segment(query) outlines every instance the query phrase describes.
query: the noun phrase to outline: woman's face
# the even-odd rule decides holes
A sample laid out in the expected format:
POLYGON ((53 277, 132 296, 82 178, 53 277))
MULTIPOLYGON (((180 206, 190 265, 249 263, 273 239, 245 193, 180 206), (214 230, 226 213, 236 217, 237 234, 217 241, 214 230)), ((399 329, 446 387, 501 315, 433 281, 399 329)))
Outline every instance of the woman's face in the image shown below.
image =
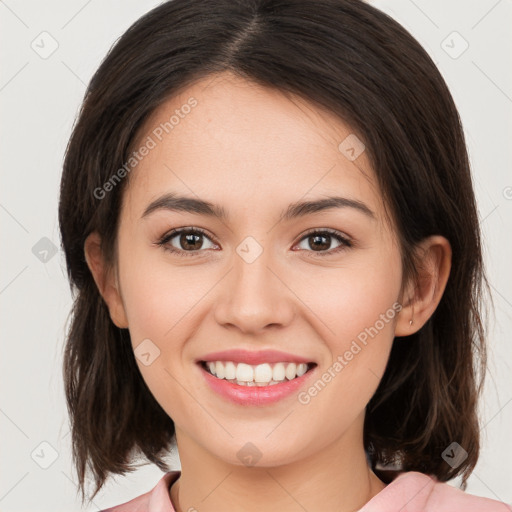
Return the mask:
MULTIPOLYGON (((288 100, 282 93, 224 74, 203 80, 162 105, 146 123, 134 149, 142 148, 124 194, 118 236, 118 275, 120 296, 116 324, 128 326, 139 370, 157 401, 175 422, 178 435, 224 462, 241 465, 245 451, 257 453, 260 465, 282 465, 313 454, 342 440, 362 446, 362 429, 365 406, 374 393, 385 370, 396 327, 402 273, 400 253, 385 217, 381 196, 362 144, 343 122, 300 99, 288 100), (277 400, 266 402, 235 401, 211 388, 200 362, 213 352, 242 348, 248 352, 282 351, 317 364, 303 376, 299 387, 277 400), (172 201, 159 200, 172 195, 206 202, 225 214, 223 218, 206 213, 204 207, 189 211, 172 208, 172 201), (297 203, 324 201, 329 197, 345 198, 327 208, 297 207, 297 203), (173 229, 198 227, 204 234, 177 234, 159 246, 158 242, 173 229), (324 230, 329 230, 349 241, 349 246, 324 230)), ((273 397, 273 387, 242 387, 242 392, 273 397)))

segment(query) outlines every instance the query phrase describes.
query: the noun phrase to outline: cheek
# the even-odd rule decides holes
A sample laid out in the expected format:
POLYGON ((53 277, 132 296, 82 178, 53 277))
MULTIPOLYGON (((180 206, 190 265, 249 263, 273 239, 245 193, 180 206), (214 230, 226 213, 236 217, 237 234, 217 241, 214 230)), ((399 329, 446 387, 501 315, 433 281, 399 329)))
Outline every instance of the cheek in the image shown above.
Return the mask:
POLYGON ((156 262, 153 255, 135 250, 127 251, 119 269, 124 305, 129 325, 130 338, 135 354, 137 364, 145 382, 156 400, 177 423, 181 422, 181 414, 187 410, 187 402, 189 395, 183 392, 182 385, 184 378, 179 370, 184 360, 183 349, 190 334, 190 319, 198 302, 207 292, 211 285, 197 278, 191 267, 177 268, 160 261, 156 262), (150 353, 148 364, 141 358, 144 353, 150 353))
POLYGON ((162 342, 173 338, 176 332, 186 321, 187 315, 194 307, 200 298, 206 294, 209 288, 208 284, 204 280, 204 273, 194 271, 192 267, 179 267, 166 263, 162 257, 155 258, 155 249, 146 251, 134 249, 125 251, 125 256, 120 263, 120 276, 124 306, 130 328, 130 334, 134 345, 146 338, 154 339, 162 342))
POLYGON ((296 282, 301 284, 297 294, 306 297, 306 303, 327 328, 324 332, 329 333, 328 338, 334 341, 330 344, 335 348, 344 349, 345 343, 376 324, 382 337, 388 338, 393 335, 393 322, 400 307, 395 304, 399 294, 401 282, 400 261, 397 254, 389 254, 389 256, 368 254, 354 262, 349 262, 338 268, 331 268, 319 275, 314 275, 309 279, 304 277, 296 282))
POLYGON ((332 360, 325 363, 324 381, 334 382, 326 385, 330 390, 326 394, 333 393, 326 402, 333 401, 355 410, 366 404, 376 389, 384 372, 394 338, 394 327, 402 305, 397 302, 401 283, 401 271, 399 254, 390 253, 386 256, 382 253, 373 257, 361 258, 358 264, 348 265, 338 269, 331 269, 324 279, 303 281, 299 292, 309 298, 306 303, 318 319, 317 324, 332 360))
POLYGON ((311 417, 331 419, 328 423, 322 426, 326 438, 338 435, 340 431, 347 430, 363 412, 377 389, 385 371, 394 337, 394 325, 401 306, 394 301, 391 294, 369 295, 363 286, 361 289, 352 288, 348 298, 342 291, 332 297, 336 306, 326 304, 327 309, 322 310, 322 317, 334 332, 325 335, 323 341, 330 354, 330 359, 324 362, 316 378, 309 387, 301 391, 297 399, 311 417))

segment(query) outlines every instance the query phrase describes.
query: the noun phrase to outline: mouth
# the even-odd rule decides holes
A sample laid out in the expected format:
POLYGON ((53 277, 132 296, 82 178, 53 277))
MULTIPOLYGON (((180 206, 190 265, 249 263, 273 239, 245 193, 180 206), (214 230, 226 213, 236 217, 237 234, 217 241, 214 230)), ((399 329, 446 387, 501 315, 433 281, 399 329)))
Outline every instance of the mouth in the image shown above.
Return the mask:
POLYGON ((263 387, 276 386, 300 379, 306 374, 312 371, 317 365, 315 362, 299 363, 283 361, 283 362, 264 363, 253 365, 240 362, 216 360, 218 361, 199 361, 198 364, 208 374, 218 380, 224 381, 236 386, 255 387, 263 387))
POLYGON ((300 355, 273 349, 265 349, 256 351, 239 348, 235 348, 202 355, 195 362, 206 385, 217 396, 239 406, 266 406, 291 398, 295 395, 313 379, 317 371, 318 363, 300 355))

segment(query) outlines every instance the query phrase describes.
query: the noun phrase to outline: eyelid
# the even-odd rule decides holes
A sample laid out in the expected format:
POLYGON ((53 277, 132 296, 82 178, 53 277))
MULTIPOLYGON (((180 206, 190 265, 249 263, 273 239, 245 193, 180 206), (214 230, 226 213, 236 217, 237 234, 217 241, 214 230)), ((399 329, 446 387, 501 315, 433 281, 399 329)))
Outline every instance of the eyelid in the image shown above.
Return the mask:
POLYGON ((216 239, 212 236, 205 230, 201 228, 193 226, 184 226, 186 227, 175 228, 168 231, 158 239, 155 245, 161 246, 163 249, 175 254, 182 256, 193 256, 205 251, 201 249, 197 251, 185 251, 167 246, 172 238, 183 233, 189 233, 200 234, 207 238, 215 245, 220 245, 214 240, 216 239))
POLYGON ((326 251, 305 251, 311 254, 315 257, 326 257, 331 255, 336 254, 341 250, 347 249, 352 247, 355 245, 353 238, 335 229, 329 228, 313 228, 300 235, 297 243, 292 247, 294 247, 308 237, 316 234, 321 235, 326 234, 334 238, 339 241, 341 245, 339 247, 326 251))
POLYGON ((352 238, 348 235, 338 230, 331 228, 312 228, 301 234, 299 240, 301 240, 307 236, 313 234, 319 233, 320 234, 326 233, 337 236, 348 242, 352 243, 353 242, 352 238))
MULTIPOLYGON (((203 253, 206 249, 200 249, 196 251, 186 251, 178 249, 168 245, 171 239, 180 234, 185 233, 201 234, 208 239, 215 245, 221 245, 216 242, 215 237, 211 236, 207 231, 201 228, 192 226, 184 226, 186 227, 175 228, 170 230, 163 235, 155 244, 170 252, 180 256, 195 256, 203 253)), ((306 250, 305 252, 311 253, 315 257, 324 257, 336 254, 340 251, 346 249, 353 247, 354 243, 352 238, 337 230, 330 228, 312 228, 302 233, 293 247, 295 247, 309 236, 316 234, 321 235, 326 234, 333 237, 340 242, 340 246, 326 251, 314 251, 306 250)))

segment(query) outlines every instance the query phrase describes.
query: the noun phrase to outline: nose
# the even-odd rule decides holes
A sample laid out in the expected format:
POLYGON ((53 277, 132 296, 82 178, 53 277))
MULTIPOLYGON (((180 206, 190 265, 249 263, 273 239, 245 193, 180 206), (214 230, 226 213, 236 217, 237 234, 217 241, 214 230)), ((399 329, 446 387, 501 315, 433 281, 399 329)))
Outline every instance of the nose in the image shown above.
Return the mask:
POLYGON ((293 299, 294 295, 283 274, 270 256, 270 252, 264 249, 262 254, 255 261, 249 262, 235 254, 233 267, 225 278, 221 294, 216 301, 215 312, 215 318, 219 325, 227 328, 240 330, 244 334, 257 334, 262 333, 270 328, 282 328, 290 324, 293 318, 295 309, 293 299))

